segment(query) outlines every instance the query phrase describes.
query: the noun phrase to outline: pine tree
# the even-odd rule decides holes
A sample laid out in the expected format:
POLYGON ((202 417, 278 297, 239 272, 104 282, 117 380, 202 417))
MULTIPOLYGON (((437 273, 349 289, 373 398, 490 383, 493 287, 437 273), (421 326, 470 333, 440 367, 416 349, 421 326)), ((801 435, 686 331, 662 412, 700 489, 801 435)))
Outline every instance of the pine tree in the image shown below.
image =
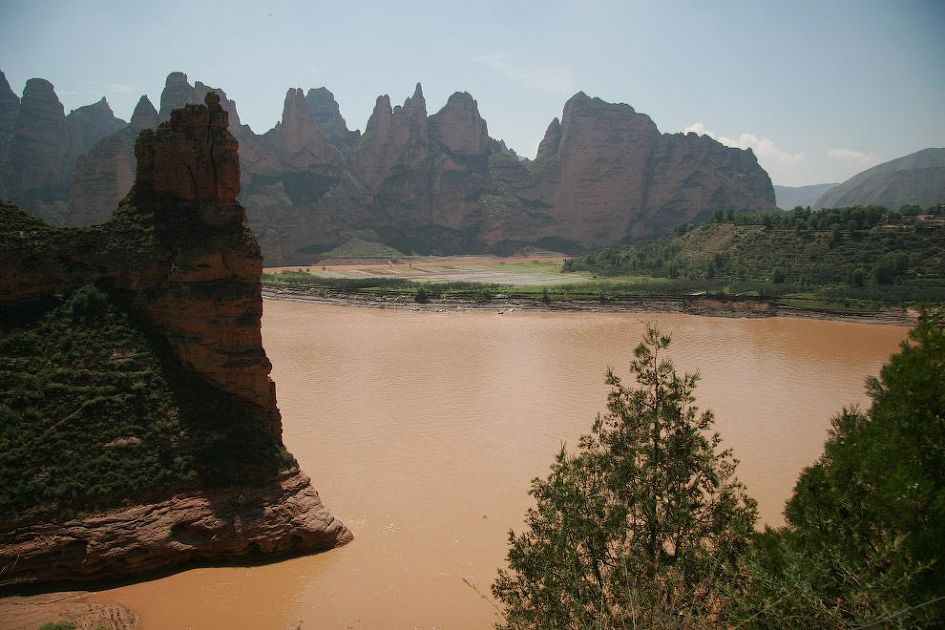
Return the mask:
POLYGON ((605 381, 611 386, 606 413, 597 417, 590 434, 582 437, 576 454, 560 449, 547 479, 534 479, 530 491, 537 503, 526 515, 526 529, 521 535, 509 534, 508 570, 501 570, 492 591, 505 608, 504 628, 543 628, 678 627, 680 623, 715 624, 724 614, 725 602, 718 587, 749 540, 756 517, 756 505, 734 477, 736 463, 728 450, 720 450, 720 436, 710 432, 714 422, 711 411, 700 413, 693 403, 698 374, 678 375, 671 361, 661 357, 671 338, 650 326, 629 367, 639 387, 629 388, 609 369, 605 381))

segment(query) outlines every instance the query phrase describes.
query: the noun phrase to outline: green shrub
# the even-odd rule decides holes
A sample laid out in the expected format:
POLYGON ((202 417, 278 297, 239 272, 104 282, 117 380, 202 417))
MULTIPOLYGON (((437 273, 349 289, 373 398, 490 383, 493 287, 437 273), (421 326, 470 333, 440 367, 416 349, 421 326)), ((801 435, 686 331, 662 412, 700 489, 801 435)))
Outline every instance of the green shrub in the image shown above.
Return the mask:
POLYGON ((728 451, 720 450, 720 437, 710 432, 714 421, 711 412, 700 413, 693 405, 697 375, 678 374, 670 361, 662 357, 670 339, 650 326, 629 367, 639 387, 630 388, 608 369, 606 381, 611 387, 606 413, 595 420, 591 434, 582 437, 575 455, 561 448, 546 479, 534 479, 530 493, 537 504, 526 513, 526 529, 521 535, 509 534, 508 570, 500 570, 492 591, 504 607, 501 628, 612 628, 711 627, 723 618, 728 601, 722 597, 721 583, 748 542, 756 516, 755 502, 745 495, 744 488, 734 477, 735 462, 728 451))

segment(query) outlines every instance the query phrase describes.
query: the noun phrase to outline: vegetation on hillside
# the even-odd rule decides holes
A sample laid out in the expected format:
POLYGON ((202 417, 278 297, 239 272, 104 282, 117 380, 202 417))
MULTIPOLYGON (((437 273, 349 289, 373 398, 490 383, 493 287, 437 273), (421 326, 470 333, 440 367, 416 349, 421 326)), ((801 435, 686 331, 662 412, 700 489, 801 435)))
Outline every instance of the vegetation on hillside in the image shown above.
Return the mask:
POLYGON ((0 331, 0 521, 52 512, 61 516, 111 507, 139 498, 153 498, 198 485, 206 487, 249 478, 272 476, 293 461, 246 408, 181 367, 160 340, 126 312, 117 299, 95 285, 87 285, 64 298, 58 305, 0 331))
POLYGON ((945 622, 945 310, 924 313, 897 355, 867 385, 872 404, 868 410, 844 409, 836 418, 823 457, 802 473, 786 509, 786 527, 751 533, 755 505, 732 478, 735 464, 727 452, 718 452, 718 436, 710 436, 711 416, 694 412, 691 376, 678 377, 670 364, 656 359, 669 340, 650 330, 630 367, 640 387, 630 390, 608 374, 612 388, 606 415, 598 418, 575 456, 561 450, 548 477, 531 482, 536 504, 526 515, 526 532, 511 536, 507 570, 501 570, 492 590, 504 608, 503 628, 662 628, 699 627, 806 628, 934 628, 945 622))
POLYGON ((427 299, 470 301, 521 299, 552 305, 557 302, 590 302, 609 303, 663 299, 688 302, 710 298, 726 302, 812 310, 817 312, 871 314, 892 307, 945 303, 945 207, 940 206, 923 211, 911 206, 895 212, 873 207, 813 211, 803 208, 771 214, 716 213, 715 221, 696 228, 682 225, 674 236, 607 249, 563 260, 561 282, 522 282, 522 277, 550 273, 547 262, 496 266, 492 271, 515 272, 517 284, 503 284, 403 278, 379 273, 363 277, 335 277, 329 272, 286 271, 263 275, 264 286, 285 287, 320 295, 400 296, 409 300, 422 289, 427 299))
POLYGON ((757 214, 716 213, 714 222, 697 227, 679 226, 674 236, 591 253, 565 262, 564 271, 587 271, 606 276, 646 276, 668 280, 667 291, 697 282, 710 289, 722 283, 733 287, 738 283, 752 282, 768 284, 768 295, 837 302, 854 299, 867 300, 883 304, 945 301, 945 205, 925 210, 910 206, 895 212, 874 206, 812 211, 801 207, 785 213, 757 214))

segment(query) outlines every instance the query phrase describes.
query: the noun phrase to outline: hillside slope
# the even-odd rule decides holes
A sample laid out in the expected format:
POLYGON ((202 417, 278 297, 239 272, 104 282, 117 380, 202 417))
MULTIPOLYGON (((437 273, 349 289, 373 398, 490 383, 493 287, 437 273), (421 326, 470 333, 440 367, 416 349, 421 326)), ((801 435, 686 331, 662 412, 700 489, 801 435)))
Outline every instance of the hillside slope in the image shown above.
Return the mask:
POLYGON ((823 194, 817 201, 814 208, 830 208, 860 205, 876 205, 897 209, 904 205, 931 206, 945 202, 945 148, 928 148, 909 155, 880 164, 856 175, 823 194))

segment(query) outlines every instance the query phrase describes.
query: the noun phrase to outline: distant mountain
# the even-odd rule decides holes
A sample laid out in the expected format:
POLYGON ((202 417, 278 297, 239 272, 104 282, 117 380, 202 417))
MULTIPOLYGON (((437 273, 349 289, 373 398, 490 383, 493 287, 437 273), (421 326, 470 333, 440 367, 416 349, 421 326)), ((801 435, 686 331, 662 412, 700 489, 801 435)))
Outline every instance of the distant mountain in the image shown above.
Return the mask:
POLYGON ((945 202, 945 148, 929 148, 876 166, 856 175, 823 194, 816 203, 817 208, 844 207, 858 205, 878 205, 894 209, 907 205, 930 206, 945 202))
POLYGON ((612 104, 579 92, 566 102, 561 118, 550 123, 535 160, 522 160, 501 141, 493 139, 472 95, 455 92, 440 111, 429 114, 420 84, 402 105, 393 105, 387 95, 380 96, 363 133, 349 130, 331 91, 291 89, 285 95, 282 121, 261 136, 240 123, 235 102, 220 91, 175 71, 168 76, 158 111, 144 98, 130 125, 113 118, 105 101, 65 116, 49 82, 31 79, 21 101, 0 79, 0 193, 48 222, 76 226, 104 222, 133 182, 134 140, 140 131, 168 118, 170 111, 189 103, 201 103, 210 90, 218 94, 240 146, 242 189, 240 197, 268 264, 300 264, 355 238, 381 243, 405 252, 449 254, 514 251, 527 244, 570 252, 665 233, 678 224, 700 222, 719 209, 740 211, 775 209, 772 184, 751 150, 729 148, 706 136, 661 133, 650 118, 626 104, 612 104))
POLYGON ((68 216, 71 185, 77 161, 101 140, 126 126, 125 122, 115 117, 105 98, 93 104, 78 108, 66 115, 51 82, 34 78, 27 81, 21 100, 13 93, 4 75, 0 71, 0 197, 13 201, 28 212, 51 224, 62 225, 68 216))
POLYGON ((799 206, 802 207, 814 207, 818 199, 826 192, 838 185, 837 183, 825 183, 793 187, 774 185, 774 190, 777 207, 783 210, 789 210, 799 206))

